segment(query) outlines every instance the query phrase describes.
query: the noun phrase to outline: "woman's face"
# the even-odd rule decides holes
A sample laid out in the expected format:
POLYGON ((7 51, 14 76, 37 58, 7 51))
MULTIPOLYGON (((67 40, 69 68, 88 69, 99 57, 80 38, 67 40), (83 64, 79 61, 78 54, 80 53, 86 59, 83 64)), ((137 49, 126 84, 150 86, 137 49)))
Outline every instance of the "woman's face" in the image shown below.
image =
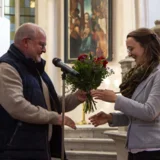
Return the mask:
POLYGON ((128 39, 127 37, 126 46, 127 46, 128 54, 130 57, 134 58, 137 65, 145 63, 144 62, 144 48, 140 45, 141 44, 134 39, 135 38, 130 37, 128 39))

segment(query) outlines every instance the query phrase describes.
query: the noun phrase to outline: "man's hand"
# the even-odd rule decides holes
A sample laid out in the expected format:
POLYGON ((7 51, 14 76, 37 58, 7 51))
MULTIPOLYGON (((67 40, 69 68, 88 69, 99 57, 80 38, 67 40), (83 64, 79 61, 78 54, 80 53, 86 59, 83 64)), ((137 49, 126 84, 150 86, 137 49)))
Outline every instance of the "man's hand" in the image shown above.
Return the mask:
POLYGON ((98 113, 90 117, 89 118, 90 122, 96 127, 103 124, 110 122, 112 122, 112 115, 111 114, 107 114, 101 111, 101 112, 98 113))
POLYGON ((84 102, 86 99, 86 92, 82 91, 83 90, 79 90, 75 92, 75 94, 77 98, 79 101, 84 102))
MULTIPOLYGON (((72 128, 72 129, 76 129, 76 126, 74 121, 69 117, 64 115, 64 125, 65 125, 72 128)), ((62 115, 59 115, 58 118, 58 125, 62 125, 62 115)))

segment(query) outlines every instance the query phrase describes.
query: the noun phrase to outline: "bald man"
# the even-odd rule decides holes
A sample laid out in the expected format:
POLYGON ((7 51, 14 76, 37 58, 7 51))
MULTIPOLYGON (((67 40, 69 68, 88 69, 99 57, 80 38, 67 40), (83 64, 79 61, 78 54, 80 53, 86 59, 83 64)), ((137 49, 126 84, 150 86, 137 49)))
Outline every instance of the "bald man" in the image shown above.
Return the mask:
MULTIPOLYGON (((41 57, 42 53, 46 53, 46 35, 43 29, 38 26, 38 25, 30 23, 25 23, 16 31, 13 43, 8 50, 0 59, 0 130, 0 160, 10 159, 11 160, 51 160, 51 157, 60 158, 61 156, 61 126, 62 122, 61 109, 61 100, 58 96, 50 79, 44 70, 45 62, 41 57)), ((65 110, 68 111, 72 110, 86 99, 85 93, 78 91, 77 92, 66 96, 65 102, 66 106, 65 110)), ((75 129, 76 127, 74 121, 65 115, 64 120, 65 125, 75 129)))

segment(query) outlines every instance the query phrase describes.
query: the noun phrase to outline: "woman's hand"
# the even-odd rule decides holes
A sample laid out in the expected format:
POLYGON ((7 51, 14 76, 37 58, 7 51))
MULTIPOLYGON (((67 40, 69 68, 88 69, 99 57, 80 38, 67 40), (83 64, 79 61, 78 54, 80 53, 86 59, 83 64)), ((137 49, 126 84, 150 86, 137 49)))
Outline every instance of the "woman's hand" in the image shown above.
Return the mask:
POLYGON ((91 91, 91 95, 96 99, 102 100, 108 102, 115 102, 117 98, 117 96, 114 91, 110 90, 106 90, 98 89, 97 90, 93 90, 91 91))
POLYGON ((90 117, 89 118, 90 122, 96 127, 103 124, 110 122, 111 124, 112 120, 112 115, 111 114, 107 114, 101 111, 101 112, 98 113, 90 117))

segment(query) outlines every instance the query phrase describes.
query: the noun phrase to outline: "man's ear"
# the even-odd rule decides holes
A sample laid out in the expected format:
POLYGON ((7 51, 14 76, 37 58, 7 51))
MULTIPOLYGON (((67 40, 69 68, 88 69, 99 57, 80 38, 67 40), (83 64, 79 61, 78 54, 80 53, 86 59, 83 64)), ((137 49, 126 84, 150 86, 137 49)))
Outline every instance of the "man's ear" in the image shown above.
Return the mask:
POLYGON ((28 47, 28 45, 30 38, 24 38, 22 41, 22 43, 24 47, 28 47))

